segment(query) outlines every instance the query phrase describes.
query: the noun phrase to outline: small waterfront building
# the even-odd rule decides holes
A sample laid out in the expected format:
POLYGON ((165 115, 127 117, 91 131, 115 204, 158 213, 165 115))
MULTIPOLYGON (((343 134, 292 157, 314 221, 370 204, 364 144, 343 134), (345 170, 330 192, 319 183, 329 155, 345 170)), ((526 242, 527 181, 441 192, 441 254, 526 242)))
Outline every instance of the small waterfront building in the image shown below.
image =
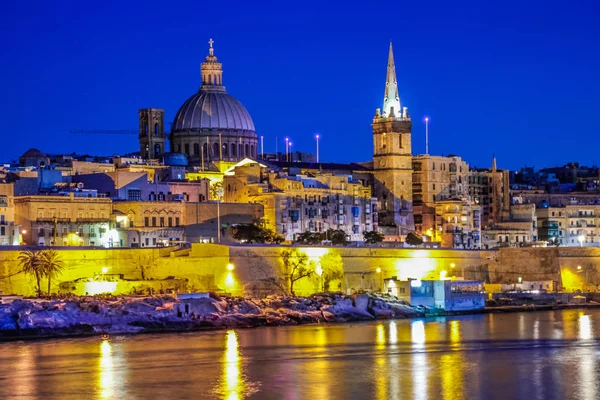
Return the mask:
POLYGON ((399 281, 395 279, 390 279, 385 282, 385 287, 389 293, 394 295, 407 302, 412 306, 422 306, 441 309, 447 311, 465 311, 480 310, 484 308, 486 296, 483 282, 479 281, 435 280, 417 280, 399 281))

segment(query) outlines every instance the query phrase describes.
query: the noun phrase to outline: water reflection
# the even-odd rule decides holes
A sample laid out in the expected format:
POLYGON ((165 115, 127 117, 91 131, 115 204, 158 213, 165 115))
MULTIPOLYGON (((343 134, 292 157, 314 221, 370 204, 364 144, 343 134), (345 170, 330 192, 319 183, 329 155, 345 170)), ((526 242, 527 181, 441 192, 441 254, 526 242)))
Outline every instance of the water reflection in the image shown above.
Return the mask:
POLYGON ((578 338, 582 340, 590 340, 594 338, 593 331, 592 321, 590 315, 586 315, 580 311, 578 321, 578 327, 579 331, 578 338))
POLYGON ((460 399, 464 397, 464 377, 466 365, 466 361, 463 356, 461 338, 461 329, 459 320, 453 320, 448 322, 449 328, 449 340, 451 344, 451 350, 443 354, 440 359, 440 367, 442 391, 442 397, 447 400, 460 399))
POLYGON ((424 351, 425 347, 425 328, 424 321, 420 320, 413 320, 411 323, 411 340, 413 344, 412 362, 413 394, 413 399, 427 399, 427 375, 428 369, 427 360, 427 356, 424 351))
POLYGON ((99 373, 99 380, 98 384, 100 393, 99 394, 101 399, 112 399, 114 392, 114 368, 112 350, 112 346, 109 340, 103 340, 100 344, 99 373))
POLYGON ((244 382, 241 369, 241 355, 239 349, 238 335, 235 331, 229 330, 226 334, 226 339, 225 350, 223 358, 223 375, 219 392, 224 395, 224 398, 231 400, 237 400, 243 398, 244 386, 244 382))

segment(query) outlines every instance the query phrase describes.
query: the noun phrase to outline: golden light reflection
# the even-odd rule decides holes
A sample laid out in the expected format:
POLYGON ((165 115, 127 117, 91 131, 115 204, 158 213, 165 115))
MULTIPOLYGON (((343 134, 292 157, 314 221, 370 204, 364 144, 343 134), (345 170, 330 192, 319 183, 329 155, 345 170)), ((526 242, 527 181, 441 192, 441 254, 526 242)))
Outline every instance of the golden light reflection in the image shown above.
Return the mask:
POLYGON ((226 335, 226 345, 224 357, 224 365, 223 378, 224 386, 223 391, 226 399, 234 400, 241 398, 243 391, 243 381, 241 378, 241 362, 240 358, 238 337, 235 331, 229 330, 226 335))
POLYGON ((458 320, 453 320, 449 322, 450 328, 450 342, 455 344, 456 343, 460 343, 461 339, 460 325, 460 321, 458 320))
POLYGON ((391 321, 389 325, 390 332, 389 333, 389 342, 392 344, 396 344, 398 341, 397 326, 395 321, 391 321))
POLYGON ((112 399, 114 391, 114 368, 113 361, 112 346, 109 340, 103 340, 100 344, 99 374, 99 381, 98 383, 100 391, 100 399, 112 399))
POLYGON ((424 322, 421 320, 415 320, 411 322, 411 339, 414 344, 424 344, 425 342, 425 331, 424 322))
POLYGON ((226 288, 230 289, 233 288, 235 281, 232 272, 228 272, 225 279, 225 284, 226 288))
POLYGON ((23 346, 17 351, 18 358, 13 368, 19 378, 12 386, 13 395, 17 398, 36 398, 37 386, 36 388, 37 381, 31 371, 36 370, 36 357, 31 346, 23 346))
POLYGON ((376 343, 379 345, 384 345, 385 343, 385 330, 383 324, 384 323, 379 323, 376 327, 376 343))
POLYGON ((586 315, 582 312, 579 313, 578 324, 579 331, 578 334, 578 338, 582 340, 590 340, 594 338, 592 321, 590 315, 586 315))

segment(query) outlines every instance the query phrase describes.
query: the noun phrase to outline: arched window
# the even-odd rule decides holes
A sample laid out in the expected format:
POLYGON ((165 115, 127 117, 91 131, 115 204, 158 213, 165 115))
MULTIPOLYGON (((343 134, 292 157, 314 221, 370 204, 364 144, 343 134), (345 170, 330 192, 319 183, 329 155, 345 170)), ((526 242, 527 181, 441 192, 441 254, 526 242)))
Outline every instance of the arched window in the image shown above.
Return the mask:
POLYGON ((145 135, 148 135, 149 130, 148 123, 146 123, 145 126, 145 135))
POLYGON ((154 150, 155 156, 156 157, 160 157, 161 155, 161 148, 159 144, 155 144, 154 150))
POLYGON ((200 155, 200 148, 198 143, 194 143, 193 147, 194 151, 194 155, 200 155))
POLYGON ((228 146, 227 144, 223 144, 223 151, 222 149, 223 155, 224 157, 228 157, 228 146))
POLYGON ((254 158, 256 157, 254 153, 254 145, 250 145, 250 157, 254 157, 254 158))
POLYGON ((155 133, 155 135, 158 136, 159 134, 159 124, 157 123, 156 122, 154 127, 155 133))
POLYGON ((249 146, 247 143, 245 146, 245 157, 249 157, 250 156, 249 153, 249 146))
POLYGON ((236 146, 235 144, 231 144, 231 155, 232 157, 236 157, 237 155, 236 146))
POLYGON ((214 143, 213 146, 213 158, 215 159, 219 158, 219 147, 218 143, 214 143))
POLYGON ((181 153, 181 144, 178 144, 177 147, 177 152, 180 153, 181 153))
POLYGON ((244 155, 243 154, 243 150, 241 142, 238 146, 238 155, 241 159, 244 155))
POLYGON ((212 76, 213 75, 209 74, 208 84, 211 85, 212 83, 212 76))
POLYGON ((207 143, 204 143, 203 146, 203 153, 205 158, 209 157, 208 156, 207 143))
POLYGON ((188 143, 184 144, 184 152, 186 156, 189 156, 190 154, 190 148, 188 143))

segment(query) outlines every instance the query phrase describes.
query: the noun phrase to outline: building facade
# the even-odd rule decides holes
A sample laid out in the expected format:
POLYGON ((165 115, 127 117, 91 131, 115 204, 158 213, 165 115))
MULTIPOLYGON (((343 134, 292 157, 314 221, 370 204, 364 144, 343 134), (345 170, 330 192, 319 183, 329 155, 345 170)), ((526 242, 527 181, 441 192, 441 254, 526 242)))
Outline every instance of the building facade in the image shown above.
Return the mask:
POLYGON ((362 241, 364 232, 377 230, 377 200, 372 197, 371 189, 347 175, 322 174, 317 176, 293 175, 269 170, 266 165, 256 162, 251 164, 236 167, 233 172, 224 178, 224 199, 228 202, 257 203, 264 207, 264 225, 284 236, 286 240, 294 240, 298 235, 308 231, 313 232, 324 232, 331 228, 345 231, 350 241, 362 241))
POLYGON ((112 202, 109 198, 97 197, 90 197, 88 192, 84 198, 72 192, 66 195, 54 196, 56 195, 23 196, 14 198, 15 208, 15 222, 22 227, 22 240, 24 244, 46 246, 101 246, 112 247, 117 239, 111 232, 110 227, 112 208, 112 202))

